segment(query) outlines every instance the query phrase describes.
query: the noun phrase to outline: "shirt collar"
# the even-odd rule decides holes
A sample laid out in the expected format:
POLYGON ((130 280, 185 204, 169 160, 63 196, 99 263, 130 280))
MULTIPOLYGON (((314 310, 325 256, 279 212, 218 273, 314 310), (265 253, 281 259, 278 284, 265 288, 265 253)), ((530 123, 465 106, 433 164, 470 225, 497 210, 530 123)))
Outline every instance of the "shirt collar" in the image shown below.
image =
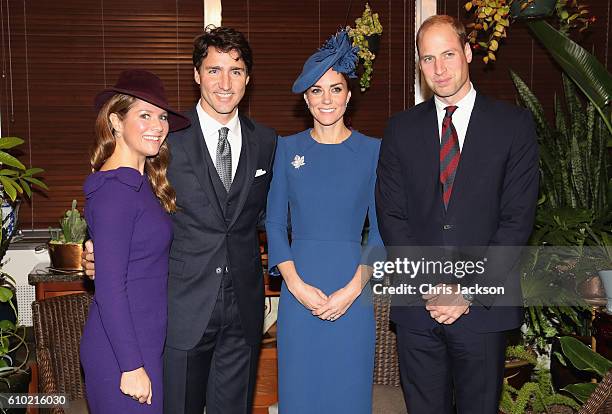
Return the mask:
POLYGON ((218 134, 219 129, 226 126, 229 130, 230 134, 237 133, 238 129, 239 122, 238 113, 238 109, 228 123, 224 125, 219 122, 213 118, 204 110, 200 104, 200 100, 196 105, 196 110, 201 125, 202 131, 204 136, 208 136, 212 134, 218 134))
MULTIPOLYGON (((470 89, 468 93, 459 101, 455 105, 458 110, 468 109, 470 113, 474 105, 476 97, 476 91, 474 88, 472 83, 470 81, 470 89)), ((449 106, 449 105, 441 100, 441 99, 434 95, 434 100, 437 112, 440 113, 445 114, 445 108, 449 106)))

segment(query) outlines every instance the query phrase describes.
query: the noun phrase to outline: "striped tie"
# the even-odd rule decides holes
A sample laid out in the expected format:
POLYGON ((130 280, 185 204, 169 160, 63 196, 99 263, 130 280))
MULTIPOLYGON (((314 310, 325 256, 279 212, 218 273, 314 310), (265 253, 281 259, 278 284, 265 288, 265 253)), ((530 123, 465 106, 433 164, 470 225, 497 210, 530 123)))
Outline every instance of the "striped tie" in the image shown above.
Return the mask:
POLYGON ((446 113, 442 123, 442 131, 440 145, 440 182, 442 186, 443 194, 443 198, 445 209, 447 209, 451 195, 456 172, 460 157, 460 151, 457 132, 452 122, 452 115, 458 106, 449 106, 445 108, 446 113))
POLYGON ((232 179, 231 174, 232 170, 231 153, 231 148, 228 139, 228 134, 229 130, 226 126, 219 129, 219 138, 216 153, 216 163, 215 165, 220 178, 227 192, 230 190, 232 179))

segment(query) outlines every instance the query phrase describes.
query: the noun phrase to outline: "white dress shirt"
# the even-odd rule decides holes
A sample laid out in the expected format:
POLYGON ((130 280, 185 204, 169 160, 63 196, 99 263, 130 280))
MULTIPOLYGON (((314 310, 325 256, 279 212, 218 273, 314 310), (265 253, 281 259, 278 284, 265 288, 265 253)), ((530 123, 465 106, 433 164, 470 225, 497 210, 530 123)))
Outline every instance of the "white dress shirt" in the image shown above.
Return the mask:
POLYGON ((217 146, 219 139, 219 129, 226 126, 229 130, 228 135, 228 140, 231 150, 231 166, 232 180, 234 179, 239 161, 242 144, 241 128, 237 111, 230 121, 224 125, 217 121, 205 112, 198 101, 196 109, 201 128, 209 154, 216 168, 216 158, 217 146))
MULTIPOLYGON (((454 105, 458 107, 452 115, 452 122, 457 132, 460 151, 462 151, 465 138, 471 115, 474 105, 476 97, 476 91, 473 87, 472 83, 470 83, 470 92, 454 105)), ((449 105, 440 100, 437 96, 434 96, 438 122, 439 137, 441 141, 442 125, 446 112, 445 108, 449 105)))

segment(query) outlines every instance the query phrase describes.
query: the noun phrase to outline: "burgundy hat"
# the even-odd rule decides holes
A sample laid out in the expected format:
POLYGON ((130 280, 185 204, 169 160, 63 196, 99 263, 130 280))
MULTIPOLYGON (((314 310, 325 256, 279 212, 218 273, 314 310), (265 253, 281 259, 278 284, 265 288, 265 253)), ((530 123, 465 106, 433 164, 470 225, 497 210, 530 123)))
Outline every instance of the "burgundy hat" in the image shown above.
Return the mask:
POLYGON ((154 105, 168 112, 169 130, 171 132, 185 128, 190 125, 190 120, 170 107, 165 96, 165 90, 162 81, 154 74, 146 70, 132 69, 121 72, 119 78, 114 86, 104 90, 97 94, 94 100, 95 108, 99 111, 106 102, 114 95, 118 93, 129 95, 145 101, 154 105))

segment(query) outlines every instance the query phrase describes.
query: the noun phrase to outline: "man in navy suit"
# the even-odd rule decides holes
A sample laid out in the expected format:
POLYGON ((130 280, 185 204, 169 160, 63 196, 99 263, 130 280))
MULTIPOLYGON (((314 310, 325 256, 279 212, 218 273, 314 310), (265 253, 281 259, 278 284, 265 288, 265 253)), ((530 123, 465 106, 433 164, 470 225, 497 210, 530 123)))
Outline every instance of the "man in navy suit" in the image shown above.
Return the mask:
MULTIPOLYGON (((433 16, 423 23, 417 35, 420 70, 434 94, 433 98, 391 118, 385 133, 380 153, 376 194, 379 227, 385 245, 421 251, 428 246, 443 246, 448 252, 460 246, 482 246, 490 257, 488 269, 483 278, 493 285, 500 283, 517 296, 503 304, 520 305, 516 299, 520 296, 516 249, 526 243, 532 230, 538 191, 538 152, 533 122, 528 111, 484 96, 475 90, 470 81, 469 70, 472 54, 463 25, 451 16, 433 16)), ((500 297, 468 294, 452 289, 450 293, 424 295, 418 304, 392 307, 391 318, 396 323, 402 386, 409 413, 444 414, 453 412, 453 404, 459 414, 496 414, 502 383, 507 330, 518 328, 523 320, 520 306, 499 306, 500 297)), ((474 284, 474 280, 453 279, 459 284, 474 284)))

